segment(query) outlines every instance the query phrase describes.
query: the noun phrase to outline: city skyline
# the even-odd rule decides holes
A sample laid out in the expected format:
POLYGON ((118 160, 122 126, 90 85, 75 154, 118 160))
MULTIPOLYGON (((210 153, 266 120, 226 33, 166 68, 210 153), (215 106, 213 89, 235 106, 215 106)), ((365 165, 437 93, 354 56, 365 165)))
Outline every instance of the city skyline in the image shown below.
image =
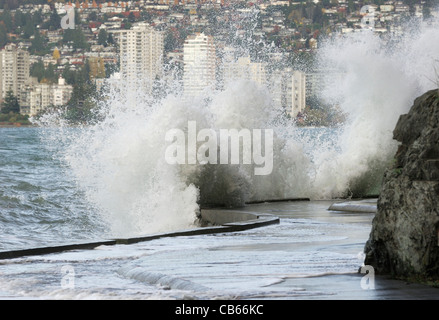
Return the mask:
MULTIPOLYGON (((312 54, 318 50, 320 38, 315 34, 305 39, 303 34, 293 42, 299 49, 290 51, 274 46, 275 50, 263 53, 266 57, 257 57, 250 46, 230 58, 225 58, 224 53, 231 48, 236 48, 230 41, 241 41, 250 35, 255 43, 289 38, 292 30, 298 33, 300 27, 292 17, 298 4, 279 1, 260 1, 254 4, 238 2, 247 6, 232 9, 229 2, 219 1, 201 1, 194 7, 195 1, 181 1, 172 7, 165 1, 107 1, 75 1, 60 3, 21 6, 13 12, 13 21, 18 27, 16 34, 8 34, 9 39, 15 41, 7 43, 7 47, 13 46, 21 53, 16 55, 17 63, 3 63, 1 80, 2 100, 9 89, 18 97, 22 114, 35 115, 51 105, 55 106, 66 105, 74 90, 79 72, 84 80, 93 82, 99 89, 107 78, 116 76, 126 82, 128 88, 134 88, 138 85, 150 93, 155 80, 169 80, 163 71, 170 66, 182 69, 178 78, 186 95, 195 96, 207 87, 221 89, 227 81, 238 78, 252 81, 269 89, 275 105, 284 109, 285 113, 294 118, 301 114, 322 88, 328 77, 338 76, 337 70, 304 70, 293 65, 273 67, 277 60, 285 60, 293 52, 312 54), (27 40, 21 36, 26 33, 25 25, 18 25, 18 14, 39 15, 44 23, 36 26, 34 35, 27 40), (64 18, 70 5, 75 8, 75 19, 79 19, 73 30, 62 29, 59 18, 64 18), (37 81, 30 73, 35 74, 35 65, 41 62, 46 69, 53 68, 51 78, 39 75, 37 81), (34 54, 40 37, 49 41, 50 53, 43 55, 34 54), (209 10, 215 10, 225 15, 209 16, 209 10), (294 27, 286 25, 286 21, 294 21, 294 27), (255 22, 249 30, 245 24, 255 22), (221 27, 213 32, 209 27, 221 27), (236 34, 231 34, 226 30, 235 30, 236 34), (283 12, 291 12, 288 16, 283 12)), ((404 32, 399 21, 402 16, 409 13, 418 18, 426 14, 437 15, 436 11, 428 12, 421 6, 414 6, 413 10, 402 1, 387 1, 380 5, 372 5, 375 34, 404 32)), ((362 21, 359 1, 340 1, 335 5, 314 1, 312 5, 316 8, 322 4, 321 14, 328 19, 331 32, 338 31, 341 35, 361 29, 362 21), (346 17, 345 23, 336 23, 335 14, 346 17), (352 3, 357 5, 357 10, 349 9, 352 3), (346 15, 345 10, 351 10, 351 15, 346 15)), ((2 50, 5 61, 13 61, 6 48, 2 50)), ((305 12, 299 24, 310 23, 305 12)), ((2 10, 1 14, 6 15, 8 11, 2 10)), ((313 20, 317 19, 315 9, 313 20)))

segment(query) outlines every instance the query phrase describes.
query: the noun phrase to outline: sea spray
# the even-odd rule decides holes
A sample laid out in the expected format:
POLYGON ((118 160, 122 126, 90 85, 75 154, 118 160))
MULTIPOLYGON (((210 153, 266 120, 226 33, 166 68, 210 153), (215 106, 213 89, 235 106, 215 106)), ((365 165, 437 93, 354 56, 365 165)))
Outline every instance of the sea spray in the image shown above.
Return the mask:
POLYGON ((300 146, 292 140, 285 140, 283 136, 285 127, 275 126, 279 110, 275 109, 269 92, 264 88, 251 81, 240 80, 229 84, 224 91, 213 93, 211 103, 204 109, 208 112, 210 121, 207 126, 217 130, 232 129, 236 130, 249 129, 262 129, 267 128, 273 130, 274 134, 272 147, 273 161, 273 167, 270 173, 265 175, 256 175, 254 170, 260 166, 253 164, 206 165, 208 166, 187 167, 183 170, 194 170, 194 174, 185 173, 186 179, 200 187, 201 197, 201 203, 231 206, 243 206, 247 201, 290 198, 296 196, 304 196, 307 184, 306 168, 308 161, 304 156, 300 146))
MULTIPOLYGON (((275 125, 280 113, 272 105, 272 100, 267 89, 247 80, 240 80, 227 85, 223 91, 213 91, 209 93, 209 101, 199 98, 191 99, 171 94, 160 100, 150 99, 147 95, 142 99, 137 98, 135 106, 128 103, 127 91, 114 90, 100 107, 99 112, 105 115, 103 120, 85 126, 74 128, 61 127, 55 139, 59 139, 60 155, 75 176, 79 187, 85 191, 87 199, 108 223, 114 236, 123 236, 193 227, 201 205, 243 206, 247 201, 290 198, 296 196, 304 196, 307 189, 307 160, 299 145, 292 140, 284 139, 284 127, 275 125), (261 167, 258 163, 243 164, 169 164, 166 160, 166 133, 175 128, 187 133, 189 123, 196 123, 198 127, 219 131, 227 129, 269 130, 274 132, 270 173, 264 176, 255 174, 255 170, 261 167)), ((203 143, 198 141, 197 149, 203 143)))
POLYGON ((138 234, 148 232, 165 231, 193 226, 198 209, 198 190, 192 185, 187 185, 178 177, 178 167, 169 165, 164 160, 164 140, 166 125, 170 120, 166 116, 172 114, 178 119, 180 115, 175 99, 170 97, 161 105, 141 106, 137 108, 125 108, 116 97, 110 100, 109 116, 99 124, 80 131, 80 137, 73 142, 64 156, 78 178, 79 183, 87 192, 89 199, 111 224, 112 231, 117 235, 138 234))
MULTIPOLYGON (((70 129, 60 115, 42 118, 44 124, 57 123, 57 135, 46 137, 48 143, 58 144, 58 154, 68 167, 93 209, 99 212, 110 227, 112 235, 125 236, 194 227, 201 205, 242 206, 248 201, 305 197, 323 199, 353 195, 365 195, 376 190, 382 173, 397 146, 392 139, 392 130, 400 114, 405 113, 416 95, 434 84, 427 78, 434 78, 433 65, 438 53, 439 31, 427 26, 417 31, 417 37, 410 34, 391 43, 371 33, 359 33, 335 38, 321 44, 318 52, 316 68, 322 70, 333 69, 338 76, 324 86, 320 98, 339 107, 347 116, 346 124, 339 128, 300 128, 283 116, 283 110, 275 105, 270 83, 266 87, 249 80, 236 80, 225 83, 217 90, 207 90, 199 97, 184 97, 179 81, 162 83, 159 90, 151 93, 124 87, 123 83, 109 83, 109 89, 95 110, 98 121, 70 129), (199 128, 222 129, 273 129, 273 169, 270 175, 254 175, 255 164, 169 164, 165 159, 167 144, 165 137, 168 130, 177 129, 187 132, 190 121, 196 122, 199 128)), ((272 64, 267 64, 267 70, 277 70, 272 64)), ((265 52, 259 56, 270 56, 270 52, 265 52)))
POLYGON ((323 158, 317 150, 315 157, 316 173, 313 184, 317 197, 324 198, 353 195, 362 196, 372 193, 377 194, 384 168, 390 163, 397 147, 396 143, 392 138, 392 131, 400 115, 407 112, 414 99, 421 93, 434 87, 434 82, 426 80, 434 78, 433 67, 439 55, 439 29, 425 24, 414 30, 408 27, 404 36, 389 39, 380 37, 368 30, 339 37, 323 43, 318 52, 318 62, 320 67, 329 67, 343 73, 341 80, 327 83, 321 94, 324 100, 337 104, 347 114, 348 118, 337 141, 339 151, 325 151, 323 158), (319 196, 318 189, 322 190, 319 196))

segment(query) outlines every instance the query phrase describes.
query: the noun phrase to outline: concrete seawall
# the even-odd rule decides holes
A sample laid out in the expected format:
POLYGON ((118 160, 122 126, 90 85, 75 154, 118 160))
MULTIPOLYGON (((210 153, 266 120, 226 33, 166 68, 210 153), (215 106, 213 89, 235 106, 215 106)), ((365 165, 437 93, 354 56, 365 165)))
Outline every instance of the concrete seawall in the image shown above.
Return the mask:
POLYGON ((89 250, 104 245, 113 245, 130 244, 157 239, 165 237, 189 236, 198 235, 240 231, 280 223, 279 217, 267 214, 260 214, 223 209, 213 209, 201 209, 201 218, 203 222, 213 226, 204 227, 165 233, 160 233, 139 237, 113 239, 91 242, 52 246, 6 251, 0 251, 0 260, 17 258, 27 256, 43 255, 48 254, 74 250, 89 250))

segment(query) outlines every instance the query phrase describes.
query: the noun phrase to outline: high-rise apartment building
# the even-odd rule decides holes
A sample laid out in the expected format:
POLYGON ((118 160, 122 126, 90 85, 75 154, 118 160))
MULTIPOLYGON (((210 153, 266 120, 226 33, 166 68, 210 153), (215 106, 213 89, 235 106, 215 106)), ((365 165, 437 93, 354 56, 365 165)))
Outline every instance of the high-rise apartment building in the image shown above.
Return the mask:
POLYGON ((245 57, 241 57, 234 61, 224 61, 223 74, 225 84, 226 83, 231 80, 242 79, 254 81, 260 85, 266 85, 266 72, 264 63, 256 62, 252 62, 249 56, 245 57))
POLYGON ((146 88, 151 88, 152 81, 161 76, 163 64, 164 44, 164 37, 163 32, 157 31, 150 25, 144 22, 136 24, 129 30, 119 30, 113 31, 118 44, 119 49, 120 69, 121 79, 127 82, 128 86, 136 88, 140 86, 146 86, 146 88))
POLYGON ((306 94, 307 98, 313 97, 317 97, 325 90, 330 90, 335 86, 336 86, 344 81, 345 74, 339 70, 333 69, 320 69, 306 74, 306 94))
POLYGON ((281 70, 276 70, 270 74, 269 87, 273 100, 275 108, 281 108, 293 118, 305 109, 306 105, 306 86, 307 78, 305 73, 300 71, 294 70, 290 68, 285 68, 281 70))
POLYGON ((29 109, 30 111, 29 115, 34 116, 41 112, 51 104, 51 85, 47 83, 40 83, 35 85, 29 93, 29 109))
POLYGON ((183 56, 184 66, 183 85, 185 96, 197 96, 207 87, 214 86, 216 81, 216 51, 213 37, 201 33, 197 33, 187 38, 184 44, 184 52, 183 56))
POLYGON ((6 45, 4 49, 0 51, 0 100, 4 99, 8 91, 12 90, 14 94, 18 99, 21 104, 22 97, 22 89, 29 80, 30 74, 29 54, 28 52, 17 47, 17 45, 12 43, 6 45))
POLYGON ((288 95, 292 102, 288 101, 286 106, 291 107, 289 112, 292 117, 295 117, 306 108, 306 76, 304 72, 298 71, 293 71, 290 82, 292 88, 288 90, 288 95))

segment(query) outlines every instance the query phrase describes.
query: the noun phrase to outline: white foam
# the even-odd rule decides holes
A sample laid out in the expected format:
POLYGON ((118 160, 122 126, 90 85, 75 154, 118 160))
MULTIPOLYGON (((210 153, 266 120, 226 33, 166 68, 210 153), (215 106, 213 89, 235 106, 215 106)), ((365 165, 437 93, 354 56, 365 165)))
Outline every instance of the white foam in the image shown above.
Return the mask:
POLYGON ((100 105, 104 121, 81 128, 67 129, 55 116, 53 122, 62 125, 56 137, 51 137, 59 146, 60 154, 94 209, 98 211, 111 228, 112 236, 126 236, 188 228, 194 225, 200 201, 218 204, 241 205, 247 201, 280 198, 307 197, 314 199, 325 199, 348 195, 352 192, 367 192, 379 183, 384 169, 390 163, 397 144, 392 139, 392 131, 400 114, 406 113, 417 95, 435 85, 427 78, 435 78, 433 65, 439 53, 439 30, 423 25, 415 35, 409 34, 397 41, 397 46, 391 48, 379 37, 363 32, 320 44, 318 59, 321 66, 334 68, 344 73, 344 80, 328 84, 321 96, 328 101, 336 101, 348 117, 347 124, 329 139, 303 137, 301 130, 290 123, 276 121, 279 115, 268 90, 250 81, 231 82, 221 91, 206 91, 203 97, 188 100, 182 96, 178 84, 169 83, 165 98, 156 101, 146 93, 132 90, 110 90, 100 105), (171 129, 187 130, 188 121, 196 121, 198 128, 225 129, 259 129, 274 128, 274 171, 268 176, 253 176, 253 165, 169 165, 165 160, 165 133, 171 129))
POLYGON ((353 33, 322 44, 318 52, 320 66, 341 71, 344 75, 339 82, 334 78, 327 84, 322 96, 327 101, 337 102, 342 110, 348 115, 348 120, 338 140, 339 152, 323 150, 315 155, 316 175, 313 184, 317 198, 328 198, 344 195, 349 188, 368 188, 366 181, 375 175, 379 184, 384 168, 389 165, 396 151, 397 143, 393 139, 393 130, 400 115, 408 112, 415 98, 426 91, 438 86, 429 79, 437 79, 433 66, 438 67, 439 49, 439 31, 437 27, 423 24, 417 29, 408 28, 402 38, 395 38, 392 47, 392 42, 368 32, 353 33))

